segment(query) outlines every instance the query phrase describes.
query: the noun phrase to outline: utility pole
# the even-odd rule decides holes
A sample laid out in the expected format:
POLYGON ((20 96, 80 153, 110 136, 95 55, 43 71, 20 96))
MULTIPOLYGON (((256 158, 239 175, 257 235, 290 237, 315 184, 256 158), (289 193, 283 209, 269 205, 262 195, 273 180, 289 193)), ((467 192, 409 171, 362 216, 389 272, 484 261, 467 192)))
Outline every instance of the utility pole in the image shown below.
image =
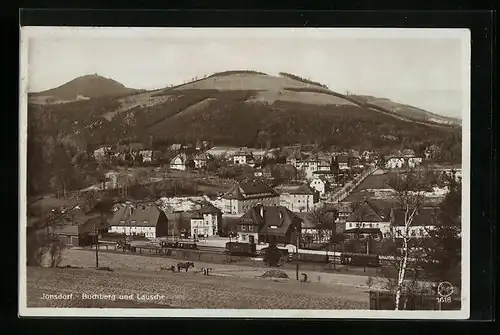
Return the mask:
POLYGON ((95 223, 94 221, 93 229, 94 227, 95 240, 96 254, 95 252, 96 262, 96 269, 100 268, 99 267, 98 258, 98 247, 99 243, 98 238, 98 231, 95 223))
POLYGON ((296 227, 296 280, 299 280, 299 252, 298 254, 299 246, 299 230, 297 226, 296 227))

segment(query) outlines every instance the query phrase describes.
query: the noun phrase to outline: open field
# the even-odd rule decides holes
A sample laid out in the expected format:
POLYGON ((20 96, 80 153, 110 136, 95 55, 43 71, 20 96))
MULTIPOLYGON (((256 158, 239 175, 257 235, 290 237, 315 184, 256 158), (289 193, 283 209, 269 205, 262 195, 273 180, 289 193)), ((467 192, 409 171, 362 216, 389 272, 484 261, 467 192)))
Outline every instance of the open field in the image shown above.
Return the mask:
POLYGON ((259 278, 241 278, 214 276, 203 276, 195 272, 178 273, 138 270, 116 270, 111 272, 92 269, 55 268, 27 268, 27 307, 47 307, 114 308, 140 307, 145 308, 213 308, 254 309, 264 308, 279 309, 368 309, 368 294, 359 288, 338 286, 316 283, 303 283, 293 280, 274 280, 259 278), (108 297, 103 299, 83 300, 82 293, 92 294, 115 295, 115 302, 108 297), (72 299, 41 299, 43 294, 73 294, 72 299), (132 301, 117 300, 124 295, 132 295, 132 301))
MULTIPOLYGON (((102 267, 109 267, 115 270, 128 270, 159 271, 161 267, 169 267, 183 260, 165 257, 152 257, 127 253, 113 252, 99 252, 99 265, 102 267)), ((208 261, 194 261, 195 268, 189 271, 197 272, 202 268, 213 268, 212 272, 214 276, 220 276, 242 278, 254 278, 260 276, 270 268, 262 267, 258 267, 242 264, 213 263, 208 261)), ((310 280, 317 282, 318 277, 320 277, 320 283, 339 285, 364 289, 368 289, 366 283, 368 277, 358 275, 343 273, 332 273, 313 271, 311 268, 300 270, 300 273, 306 273, 310 280)), ((95 253, 89 249, 85 250, 70 249, 65 251, 61 266, 69 265, 73 266, 89 268, 95 267, 95 253)), ((290 277, 295 279, 296 274, 295 267, 281 269, 290 277)))
POLYGON ((359 185, 355 188, 352 192, 344 201, 350 202, 355 201, 362 201, 365 197, 370 198, 370 193, 366 190, 375 189, 387 189, 392 188, 387 184, 388 180, 388 173, 382 173, 382 170, 377 170, 377 172, 370 175, 359 185))

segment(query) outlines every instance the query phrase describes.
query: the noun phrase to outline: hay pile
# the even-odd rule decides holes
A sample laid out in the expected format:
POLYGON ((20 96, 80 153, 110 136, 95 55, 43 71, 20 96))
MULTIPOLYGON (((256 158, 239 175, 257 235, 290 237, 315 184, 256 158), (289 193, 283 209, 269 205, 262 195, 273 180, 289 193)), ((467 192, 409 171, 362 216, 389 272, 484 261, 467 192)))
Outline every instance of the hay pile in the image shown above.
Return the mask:
POLYGON ((287 279, 289 278, 287 274, 283 271, 279 270, 268 270, 260 277, 265 278, 280 278, 287 279))

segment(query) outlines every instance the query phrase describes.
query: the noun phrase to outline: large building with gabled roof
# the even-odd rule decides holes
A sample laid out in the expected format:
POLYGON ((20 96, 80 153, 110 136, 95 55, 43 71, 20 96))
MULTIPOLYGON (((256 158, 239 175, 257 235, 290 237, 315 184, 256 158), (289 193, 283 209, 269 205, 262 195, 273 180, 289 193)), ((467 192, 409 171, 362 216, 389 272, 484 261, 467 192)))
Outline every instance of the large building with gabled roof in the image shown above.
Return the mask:
POLYGON ((279 193, 280 205, 285 207, 293 212, 308 212, 314 209, 314 203, 317 202, 318 198, 316 191, 306 184, 299 184, 297 185, 283 185, 276 188, 276 191, 279 193))
POLYGON ((236 224, 237 240, 243 243, 273 243, 286 245, 295 243, 300 240, 302 218, 298 216, 283 206, 260 206, 262 205, 249 208, 236 224))
POLYGON ((390 237, 391 229, 391 222, 392 208, 384 209, 367 200, 366 200, 353 206, 353 210, 346 220, 345 229, 344 233, 349 234, 366 234, 377 235, 384 238, 390 237))
POLYGON ((110 225, 109 232, 130 235, 142 235, 148 238, 163 237, 168 236, 168 219, 164 211, 160 209, 154 204, 142 204, 137 206, 128 205, 117 210, 114 215, 110 225))
POLYGON ((253 206, 258 205, 279 206, 279 194, 269 186, 259 181, 255 181, 253 182, 243 182, 237 183, 227 192, 222 196, 223 206, 223 213, 228 214, 241 214, 245 212, 253 206))

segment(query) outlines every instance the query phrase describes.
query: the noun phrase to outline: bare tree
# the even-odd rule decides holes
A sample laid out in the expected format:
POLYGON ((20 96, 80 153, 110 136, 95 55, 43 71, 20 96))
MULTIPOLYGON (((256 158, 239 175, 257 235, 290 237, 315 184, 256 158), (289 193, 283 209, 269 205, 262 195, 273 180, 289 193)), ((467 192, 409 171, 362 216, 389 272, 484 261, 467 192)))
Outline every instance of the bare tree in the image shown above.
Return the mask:
MULTIPOLYGON (((403 211, 403 219, 401 231, 399 230, 402 243, 399 253, 395 259, 395 265, 397 272, 396 279, 394 283, 395 289, 395 310, 401 309, 400 302, 402 294, 406 292, 410 288, 414 288, 416 282, 416 269, 414 269, 415 276, 411 278, 408 277, 408 268, 410 260, 410 251, 409 244, 412 237, 410 233, 410 228, 416 215, 422 206, 424 198, 424 192, 428 186, 424 177, 423 169, 409 169, 396 174, 389 180, 389 184, 396 192, 396 197, 398 202, 396 210, 403 211)), ((393 229, 392 233, 394 238, 395 233, 393 229)))
POLYGON ((55 267, 59 266, 63 258, 63 252, 65 248, 65 245, 57 236, 53 235, 49 237, 49 243, 47 247, 48 254, 50 258, 50 267, 55 267))

